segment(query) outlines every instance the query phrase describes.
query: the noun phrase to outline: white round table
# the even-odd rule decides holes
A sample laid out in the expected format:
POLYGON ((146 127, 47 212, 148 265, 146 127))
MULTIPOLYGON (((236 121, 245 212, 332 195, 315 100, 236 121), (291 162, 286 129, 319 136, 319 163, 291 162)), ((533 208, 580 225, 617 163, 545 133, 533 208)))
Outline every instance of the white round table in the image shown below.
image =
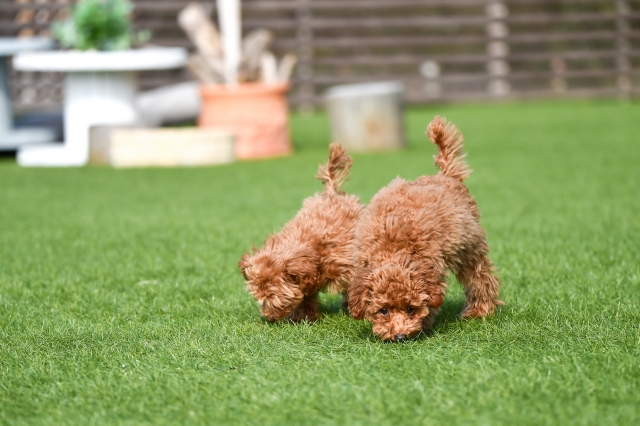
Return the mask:
POLYGON ((16 149, 20 146, 31 143, 41 143, 53 140, 55 134, 52 130, 41 128, 13 129, 13 109, 10 95, 8 58, 19 52, 26 51, 50 49, 53 45, 53 40, 46 38, 36 37, 34 38, 0 38, 0 150, 12 150, 16 149))
POLYGON ((157 70, 183 67, 186 62, 187 52, 182 48, 145 48, 145 49, 110 52, 84 51, 62 51, 23 53, 14 56, 13 67, 19 70, 31 71, 66 72, 64 87, 64 125, 65 139, 64 144, 48 144, 37 146, 28 146, 19 150, 17 158, 19 164, 23 166, 81 166, 87 164, 89 153, 89 132, 91 127, 97 125, 123 125, 136 123, 139 118, 133 102, 137 92, 137 72, 145 70, 157 70))

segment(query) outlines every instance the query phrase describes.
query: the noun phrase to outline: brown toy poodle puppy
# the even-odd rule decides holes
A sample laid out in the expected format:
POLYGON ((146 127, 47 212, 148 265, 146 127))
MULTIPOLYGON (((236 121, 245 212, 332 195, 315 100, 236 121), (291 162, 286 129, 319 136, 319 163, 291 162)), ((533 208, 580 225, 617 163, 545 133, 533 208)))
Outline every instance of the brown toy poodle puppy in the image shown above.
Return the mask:
POLYGON ((345 295, 355 269, 353 259, 355 225, 364 206, 359 201, 358 197, 344 193, 338 189, 346 178, 352 160, 340 144, 331 144, 328 164, 319 167, 317 177, 325 186, 324 192, 307 198, 298 214, 277 233, 269 236, 261 250, 255 249, 241 258, 239 266, 246 281, 247 291, 259 302, 261 315, 271 322, 287 319, 295 322, 304 319, 315 321, 318 315, 318 292, 327 289, 345 295))
POLYGON ((485 233, 480 225, 477 205, 462 182, 471 172, 462 156, 463 138, 454 125, 438 116, 428 126, 427 137, 438 146, 439 153, 435 158, 435 164, 441 170, 436 176, 422 176, 413 182, 397 178, 376 194, 362 214, 356 229, 356 274, 349 289, 348 302, 352 316, 357 319, 365 318, 373 323, 373 332, 384 340, 398 341, 406 339, 430 328, 444 300, 448 271, 452 271, 465 288, 466 302, 460 317, 484 317, 493 313, 499 302, 499 282, 494 273, 494 267, 488 257, 488 247, 485 233))

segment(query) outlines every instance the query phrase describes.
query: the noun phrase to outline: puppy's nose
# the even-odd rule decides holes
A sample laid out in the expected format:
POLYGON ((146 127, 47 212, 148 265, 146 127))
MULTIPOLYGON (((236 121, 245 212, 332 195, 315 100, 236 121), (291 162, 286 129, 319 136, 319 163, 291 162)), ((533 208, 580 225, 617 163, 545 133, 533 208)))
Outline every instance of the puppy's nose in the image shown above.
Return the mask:
POLYGON ((268 322, 273 323, 277 320, 273 317, 267 317, 268 322))
POLYGON ((406 339, 406 335, 404 334, 396 334, 394 337, 395 341, 401 341, 406 339))

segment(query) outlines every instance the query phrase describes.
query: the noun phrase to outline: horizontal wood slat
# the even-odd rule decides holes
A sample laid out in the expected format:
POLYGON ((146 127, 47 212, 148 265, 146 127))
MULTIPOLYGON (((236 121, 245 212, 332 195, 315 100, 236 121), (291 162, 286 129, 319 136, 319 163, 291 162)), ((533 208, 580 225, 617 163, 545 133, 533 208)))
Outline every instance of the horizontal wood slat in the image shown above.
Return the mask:
MULTIPOLYGON (((512 81, 542 79, 549 79, 557 76, 565 78, 606 77, 614 77, 618 75, 617 69, 609 69, 607 70, 585 70, 567 71, 561 74, 546 71, 544 72, 514 72, 502 78, 512 81)), ((462 73, 460 74, 453 74, 443 75, 436 78, 430 79, 430 81, 443 82, 459 82, 486 81, 497 78, 484 73, 462 73)), ((351 83, 356 83, 370 81, 370 76, 357 75, 349 76, 323 75, 314 77, 316 82, 322 84, 335 84, 344 82, 351 83)), ((412 76, 405 76, 402 80, 406 83, 422 83, 426 81, 423 78, 412 76)), ((380 74, 375 76, 382 80, 389 80, 399 77, 395 74, 380 74)), ((636 75, 640 75, 640 71, 634 71, 630 74, 636 75)))
MULTIPOLYGON (((442 63, 484 63, 494 58, 486 54, 460 54, 458 55, 406 55, 384 56, 352 56, 321 58, 313 60, 313 64, 334 65, 373 65, 396 64, 419 64, 427 60, 432 60, 442 63)), ((614 58, 618 56, 617 51, 568 51, 564 52, 539 52, 508 54, 500 58, 509 61, 530 61, 549 60, 555 58, 561 58, 565 60, 608 58, 614 58)), ((633 51, 628 53, 628 57, 640 57, 640 51, 633 51)))

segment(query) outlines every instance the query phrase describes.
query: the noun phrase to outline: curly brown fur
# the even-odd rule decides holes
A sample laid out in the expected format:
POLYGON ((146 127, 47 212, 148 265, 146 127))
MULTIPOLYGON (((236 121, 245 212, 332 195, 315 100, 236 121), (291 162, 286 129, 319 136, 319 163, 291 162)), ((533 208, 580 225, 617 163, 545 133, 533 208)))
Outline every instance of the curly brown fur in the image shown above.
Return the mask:
POLYGON ((287 319, 295 322, 305 319, 315 321, 318 315, 318 292, 326 289, 345 294, 354 272, 353 254, 355 226, 363 206, 356 196, 346 194, 338 189, 346 178, 352 160, 340 144, 331 144, 329 163, 320 166, 317 177, 325 186, 324 192, 307 198, 298 214, 277 233, 269 236, 261 250, 255 249, 241 258, 239 266, 245 278, 247 291, 259 302, 261 314, 271 322, 287 319))
POLYGON ((365 318, 373 323, 373 332, 384 340, 396 341, 411 337, 431 327, 445 297, 448 270, 452 271, 465 288, 466 304, 461 314, 462 318, 492 315, 498 303, 499 283, 494 274, 494 267, 488 257, 488 247, 485 233, 479 223, 480 214, 475 202, 462 182, 470 173, 461 153, 463 144, 462 136, 454 126, 438 116, 429 125, 427 135, 438 146, 439 152, 434 161, 441 171, 436 176, 423 176, 412 182, 397 178, 377 193, 362 214, 356 229, 356 274, 348 293, 348 303, 352 316, 357 319, 365 318))

